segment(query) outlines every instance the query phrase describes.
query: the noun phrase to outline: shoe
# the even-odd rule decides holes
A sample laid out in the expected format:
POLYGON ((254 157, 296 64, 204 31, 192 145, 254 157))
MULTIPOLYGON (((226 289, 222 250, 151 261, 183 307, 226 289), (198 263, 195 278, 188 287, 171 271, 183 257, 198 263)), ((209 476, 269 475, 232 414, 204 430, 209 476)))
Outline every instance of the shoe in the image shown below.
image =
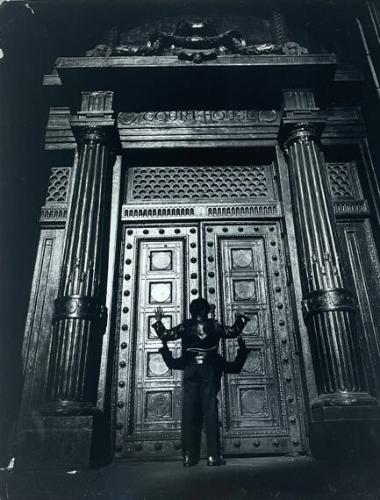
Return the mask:
POLYGON ((189 467, 197 465, 199 461, 200 460, 196 458, 189 455, 185 455, 183 458, 183 466, 185 467, 189 467))
POLYGON ((216 466, 225 465, 226 463, 225 459, 221 456, 209 456, 207 459, 207 465, 210 466, 216 466))

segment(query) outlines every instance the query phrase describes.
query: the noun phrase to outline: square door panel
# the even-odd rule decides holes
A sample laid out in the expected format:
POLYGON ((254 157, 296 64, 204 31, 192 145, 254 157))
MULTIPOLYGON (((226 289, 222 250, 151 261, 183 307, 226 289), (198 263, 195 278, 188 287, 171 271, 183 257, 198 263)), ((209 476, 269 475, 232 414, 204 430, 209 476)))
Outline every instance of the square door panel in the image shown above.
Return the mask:
POLYGON ((257 302, 257 292, 256 281, 253 279, 241 279, 237 280, 233 280, 233 295, 234 301, 239 302, 250 301, 257 302))
POLYGON ((158 352, 148 352, 147 355, 147 378, 153 378, 172 377, 172 372, 166 365, 160 353, 158 352))
POLYGON ((149 304, 167 304, 172 302, 172 282, 150 282, 149 285, 149 304))
POLYGON ((145 420, 150 420, 159 421, 163 419, 169 419, 173 418, 173 412, 172 391, 147 391, 145 395, 145 420))
POLYGON ((172 251, 171 250, 163 251, 150 251, 150 271, 170 271, 173 269, 172 262, 172 251))
POLYGON ((265 387, 259 386, 252 386, 248 387, 239 387, 238 392, 240 412, 241 416, 248 418, 256 418, 260 417, 264 418, 268 417, 268 409, 269 407, 267 397, 267 393, 265 387))
POLYGON ((253 253, 252 248, 232 248, 231 251, 231 256, 232 268, 236 270, 244 270, 253 269, 254 267, 253 253))
POLYGON ((243 367, 242 372, 245 375, 261 376, 265 374, 265 360, 264 356, 263 349, 259 347, 252 348, 248 346, 251 350, 250 351, 243 367))
POLYGON ((250 311, 245 309, 243 310, 237 308, 235 311, 236 313, 240 313, 242 312, 250 318, 250 321, 245 326, 243 331, 243 335, 250 335, 255 336, 257 337, 262 336, 261 331, 260 332, 261 328, 259 317, 259 313, 256 311, 250 311))

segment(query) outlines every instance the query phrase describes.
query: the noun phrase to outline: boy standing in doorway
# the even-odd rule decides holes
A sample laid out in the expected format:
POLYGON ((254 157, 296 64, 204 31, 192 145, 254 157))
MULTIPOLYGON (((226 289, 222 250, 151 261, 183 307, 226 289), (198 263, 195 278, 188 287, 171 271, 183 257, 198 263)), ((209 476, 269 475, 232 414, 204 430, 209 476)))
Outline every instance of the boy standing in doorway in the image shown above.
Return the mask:
POLYGON ((229 339, 239 337, 249 319, 246 315, 237 315, 235 322, 231 327, 223 325, 215 320, 208 318, 210 306, 206 299, 200 298, 192 301, 190 305, 190 312, 191 318, 170 329, 166 329, 161 320, 164 314, 160 307, 155 312, 157 322, 152 325, 160 339, 165 342, 182 339, 182 361, 184 366, 182 416, 182 449, 184 460, 184 466, 191 466, 196 464, 199 460, 201 421, 203 420, 205 427, 207 450, 207 462, 209 466, 222 465, 226 463, 220 453, 220 443, 217 404, 217 394, 220 388, 221 364, 220 357, 217 352, 220 339, 225 338, 229 339))

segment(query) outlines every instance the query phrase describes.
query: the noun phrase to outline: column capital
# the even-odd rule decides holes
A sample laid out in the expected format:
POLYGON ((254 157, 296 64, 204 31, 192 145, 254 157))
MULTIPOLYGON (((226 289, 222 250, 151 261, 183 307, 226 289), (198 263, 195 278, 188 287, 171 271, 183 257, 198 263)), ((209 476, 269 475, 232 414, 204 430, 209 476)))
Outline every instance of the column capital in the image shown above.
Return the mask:
POLYGON ((73 116, 70 120, 70 123, 73 133, 78 144, 99 143, 107 145, 117 151, 120 147, 117 125, 115 119, 107 120, 99 120, 83 119, 77 116, 73 116))
POLYGON ((302 117, 298 116, 296 120, 284 116, 281 122, 280 131, 280 142, 282 146, 286 151, 291 144, 295 142, 301 142, 306 143, 312 141, 319 142, 325 124, 325 120, 316 118, 310 122, 310 116, 303 117, 306 121, 298 121, 302 117))
POLYGON ((280 129, 280 133, 279 137, 282 147, 286 150, 291 143, 298 141, 300 142, 319 141, 322 132, 328 116, 316 106, 313 89, 308 88, 301 89, 283 89, 283 111, 280 129))
POLYGON ((78 144, 91 143, 101 143, 109 145, 113 150, 120 150, 120 144, 116 122, 114 115, 114 111, 112 107, 113 103, 113 92, 109 91, 88 91, 82 92, 81 109, 74 115, 70 119, 70 124, 78 144))

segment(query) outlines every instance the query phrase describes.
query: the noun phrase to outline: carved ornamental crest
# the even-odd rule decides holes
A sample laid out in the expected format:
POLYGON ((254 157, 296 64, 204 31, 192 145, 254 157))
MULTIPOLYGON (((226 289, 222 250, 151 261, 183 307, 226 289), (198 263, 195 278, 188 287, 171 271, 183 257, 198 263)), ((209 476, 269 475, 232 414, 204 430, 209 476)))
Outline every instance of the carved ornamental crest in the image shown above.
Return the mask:
POLYGON ((230 30, 218 33, 215 25, 210 19, 198 22, 185 20, 178 22, 173 32, 157 31, 152 34, 145 44, 136 45, 128 44, 122 44, 114 46, 107 44, 101 44, 86 53, 88 57, 96 57, 121 56, 125 57, 148 56, 177 56, 179 60, 201 63, 210 60, 214 60, 221 55, 244 55, 249 56, 253 55, 268 54, 300 55, 309 53, 307 49, 294 42, 253 44, 249 45, 238 30, 230 30))

